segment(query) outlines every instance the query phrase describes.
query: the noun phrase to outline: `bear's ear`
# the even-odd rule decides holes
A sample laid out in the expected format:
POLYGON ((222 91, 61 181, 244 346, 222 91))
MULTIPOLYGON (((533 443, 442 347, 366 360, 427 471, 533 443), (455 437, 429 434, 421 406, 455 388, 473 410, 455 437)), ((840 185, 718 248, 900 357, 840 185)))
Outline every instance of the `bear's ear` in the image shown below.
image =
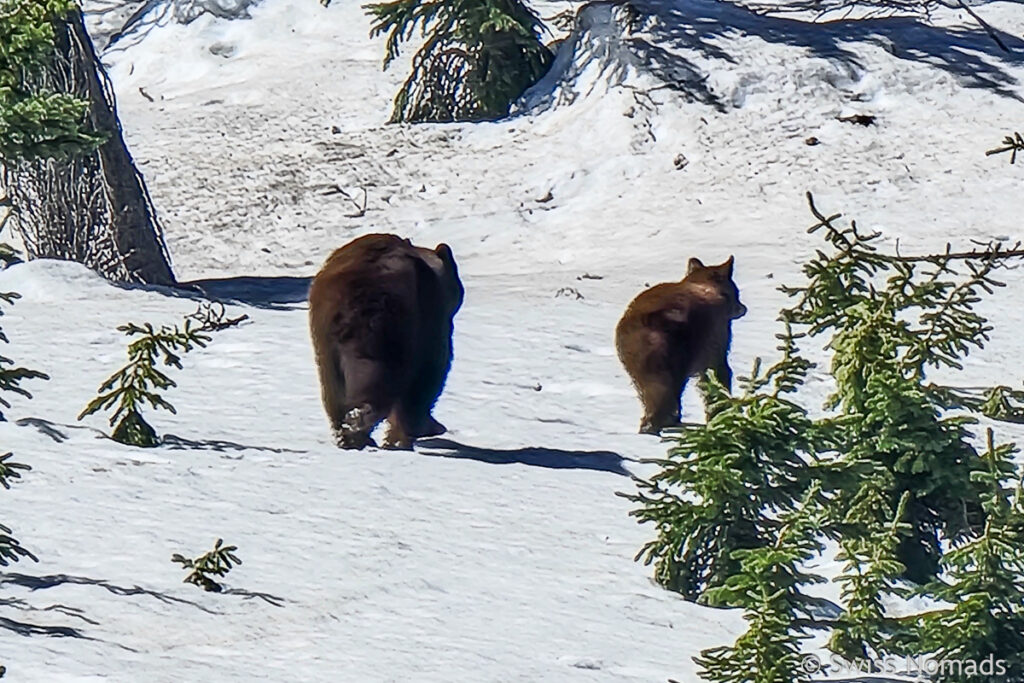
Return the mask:
POLYGON ((434 251, 442 261, 444 263, 450 268, 455 267, 454 255, 449 245, 445 243, 440 243, 435 247, 434 251))
POLYGON ((722 264, 721 268, 725 275, 730 278, 732 277, 734 266, 734 256, 730 254, 730 257, 722 264))
POLYGON ((699 269, 705 268, 704 264, 697 258, 691 258, 688 262, 687 273, 685 274, 689 275, 695 271, 699 269))

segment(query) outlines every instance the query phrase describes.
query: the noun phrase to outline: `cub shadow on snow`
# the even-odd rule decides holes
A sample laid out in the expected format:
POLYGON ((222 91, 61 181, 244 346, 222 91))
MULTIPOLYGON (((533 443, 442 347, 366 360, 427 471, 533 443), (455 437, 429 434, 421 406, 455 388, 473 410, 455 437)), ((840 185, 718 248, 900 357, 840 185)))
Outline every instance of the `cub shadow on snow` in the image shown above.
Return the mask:
MULTIPOLYGON (((725 112, 730 104, 722 99, 728 94, 710 92, 705 83, 709 67, 694 60, 694 51, 704 58, 736 64, 729 42, 743 35, 757 37, 767 42, 805 48, 809 55, 835 62, 855 82, 867 69, 849 45, 856 42, 877 44, 900 60, 924 63, 956 76, 967 87, 987 89, 998 95, 1024 101, 1015 89, 1020 82, 1006 67, 1024 65, 1024 39, 992 27, 993 31, 1010 51, 1003 51, 981 26, 971 23, 968 28, 934 27, 914 17, 843 19, 813 22, 775 14, 766 14, 737 4, 715 0, 690 0, 684 4, 675 0, 614 0, 592 3, 581 11, 580 26, 583 32, 592 31, 590 50, 600 63, 603 78, 614 85, 623 83, 631 67, 648 71, 683 96, 725 112), (622 7, 625 15, 618 17, 620 33, 610 36, 602 24, 616 19, 611 10, 622 7)), ((524 112, 550 99, 562 80, 576 76, 569 53, 575 40, 571 37, 563 43, 550 73, 526 96, 532 103, 524 112)), ((823 74, 823 81, 842 80, 844 76, 823 74)))
POLYGON ((506 450, 468 446, 446 438, 427 438, 416 440, 417 452, 427 456, 467 459, 493 464, 521 464, 552 469, 583 469, 608 472, 624 476, 630 476, 630 472, 622 464, 629 459, 610 451, 572 451, 540 447, 526 447, 506 450))

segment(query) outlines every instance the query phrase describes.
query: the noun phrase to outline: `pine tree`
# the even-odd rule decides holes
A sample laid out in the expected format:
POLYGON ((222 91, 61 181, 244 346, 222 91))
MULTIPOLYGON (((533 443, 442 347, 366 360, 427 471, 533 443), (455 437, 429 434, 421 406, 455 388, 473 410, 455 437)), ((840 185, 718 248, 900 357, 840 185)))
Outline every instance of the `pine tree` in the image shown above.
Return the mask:
POLYGON ((732 557, 738 564, 738 570, 726 579, 723 585, 707 591, 711 601, 743 608, 748 630, 731 646, 706 650, 693 660, 700 666, 702 679, 718 683, 798 683, 811 679, 802 665, 799 642, 807 636, 802 635, 798 618, 806 603, 801 587, 824 580, 803 571, 800 566, 820 553, 823 547, 818 539, 822 531, 822 519, 819 507, 820 490, 815 484, 806 494, 798 506, 780 516, 778 530, 761 547, 733 550, 732 557))
MULTIPOLYGON (((980 530, 984 522, 979 493, 971 477, 981 462, 967 427, 976 420, 962 411, 970 406, 956 401, 957 392, 926 383, 926 371, 932 367, 962 368, 962 361, 972 348, 981 348, 991 329, 986 319, 973 310, 982 292, 1000 285, 991 276, 999 261, 997 249, 965 258, 949 253, 925 257, 905 257, 878 253, 875 243, 880 235, 860 233, 855 223, 845 230, 832 225, 837 216, 825 217, 810 202, 819 222, 811 231, 823 229, 833 249, 832 255, 820 251, 804 268, 809 280, 805 286, 783 289, 798 299, 796 305, 783 311, 783 318, 812 336, 830 333, 831 369, 837 388, 825 408, 841 413, 834 423, 840 431, 841 465, 851 474, 882 469, 893 477, 886 505, 877 507, 877 524, 884 525, 906 491, 910 493, 906 506, 909 531, 902 538, 895 558, 906 567, 905 577, 920 584, 933 578, 938 568, 941 538, 955 543, 980 530), (958 271, 957 258, 967 273, 958 271)), ((852 506, 858 489, 855 480, 841 487, 840 508, 852 506)), ((860 528, 843 529, 846 535, 869 535, 871 526, 860 519, 860 528)))
POLYGON ((910 493, 904 492, 887 525, 879 524, 879 511, 887 509, 893 487, 891 474, 880 469, 873 475, 866 478, 852 504, 845 520, 847 527, 862 529, 861 533, 841 537, 837 560, 844 562, 842 573, 835 579, 842 587, 843 612, 836 621, 828 648, 850 661, 884 656, 907 639, 900 621, 886 616, 883 601, 884 597, 897 595, 904 596, 907 592, 899 586, 899 580, 906 568, 896 559, 900 541, 909 532, 909 525, 903 522, 910 493))
POLYGON ((506 116, 512 104, 547 72, 553 57, 540 38, 543 25, 539 16, 521 0, 395 0, 365 5, 374 20, 371 36, 387 34, 385 68, 398 56, 400 43, 408 39, 418 27, 426 36, 425 42, 413 59, 412 72, 395 98, 391 122, 437 122, 489 120, 506 116))
POLYGON ((60 157, 93 149, 101 143, 105 136, 88 130, 86 123, 88 102, 67 93, 41 92, 27 85, 27 77, 42 70, 53 59, 54 43, 54 22, 60 20, 77 7, 73 0, 0 0, 0 161, 4 160, 60 157))
MULTIPOLYGON (((28 379, 50 379, 45 373, 21 367, 14 367, 14 361, 0 354, 0 404, 7 408, 12 407, 2 394, 12 392, 31 399, 31 394, 19 384, 28 379)), ((33 554, 21 546, 20 542, 12 536, 12 530, 0 522, 0 566, 6 566, 11 562, 15 562, 23 557, 38 560, 33 554)), ((10 489, 12 480, 21 478, 21 472, 30 470, 30 466, 12 461, 12 452, 0 456, 0 485, 5 489, 10 489)), ((16 292, 0 293, 0 301, 11 305, 19 296, 16 292)), ((2 329, 0 329, 0 341, 10 343, 2 329)), ((0 412, 0 421, 4 420, 4 416, 0 412)))
POLYGON ((648 480, 636 479, 638 494, 618 494, 641 506, 629 513, 641 522, 655 523, 658 536, 643 547, 636 557, 654 565, 656 581, 694 601, 738 571, 737 550, 762 547, 778 528, 778 515, 793 509, 814 477, 807 463, 820 448, 819 433, 803 408, 784 397, 800 386, 810 364, 799 356, 789 331, 782 338, 783 359, 761 376, 759 359, 749 379, 741 378, 742 395, 733 397, 710 374, 704 384, 709 419, 705 425, 686 425, 669 440, 673 444, 666 459, 649 461, 660 465, 660 471, 648 480))
POLYGON ((194 559, 189 559, 175 552, 170 561, 181 564, 183 568, 192 570, 183 581, 200 587, 209 592, 223 592, 223 586, 213 577, 222 578, 236 565, 240 565, 241 561, 235 554, 237 547, 233 545, 223 546, 223 540, 218 538, 212 550, 194 559))
POLYGON ((918 647, 923 652, 928 652, 943 666, 942 679, 944 683, 1024 681, 1024 495, 1013 455, 1017 450, 1013 443, 995 446, 991 428, 987 432, 987 451, 983 456, 984 468, 975 473, 975 480, 985 493, 983 503, 987 516, 982 535, 947 553, 942 560, 943 577, 924 587, 920 592, 953 605, 952 609, 933 611, 923 616, 918 647))

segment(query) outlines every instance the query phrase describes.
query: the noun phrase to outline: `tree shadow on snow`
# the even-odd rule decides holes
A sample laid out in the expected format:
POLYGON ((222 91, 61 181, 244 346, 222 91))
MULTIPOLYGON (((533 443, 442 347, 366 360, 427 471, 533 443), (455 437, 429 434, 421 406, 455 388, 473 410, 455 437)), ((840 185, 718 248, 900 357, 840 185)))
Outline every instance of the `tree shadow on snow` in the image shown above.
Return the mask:
POLYGON ((210 614, 218 614, 218 612, 193 601, 144 588, 137 585, 130 587, 120 586, 101 579, 61 574, 39 576, 17 573, 0 573, 0 586, 9 585, 15 585, 27 588, 32 591, 47 589, 65 585, 87 585, 98 586, 113 594, 121 596, 134 596, 141 595, 150 597, 167 604, 180 604, 192 606, 210 614))
POLYGON ((50 626, 18 621, 0 616, 0 629, 11 631, 18 635, 27 636, 40 635, 54 637, 64 637, 79 638, 89 640, 95 640, 84 635, 76 629, 68 626, 50 626))
POLYGON ((276 276, 238 276, 236 277, 207 279, 181 283, 181 286, 200 293, 206 297, 228 303, 241 303, 260 308, 283 310, 299 308, 306 302, 312 278, 308 277, 276 276))
MULTIPOLYGON (((160 447, 172 450, 210 450, 223 453, 230 452, 249 451, 279 453, 304 453, 305 451, 280 447, 260 446, 247 445, 230 441, 213 439, 195 440, 168 433, 160 436, 160 447)), ((69 439, 69 432, 73 430, 90 432, 95 438, 113 441, 111 437, 102 431, 83 425, 58 424, 41 418, 27 417, 16 420, 16 425, 34 427, 42 434, 57 443, 63 443, 69 439)))
POLYGON ((302 453, 306 451, 285 448, 262 446, 251 446, 223 440, 192 440, 172 434, 164 434, 160 439, 160 446, 174 450, 211 450, 219 452, 238 451, 253 451, 277 453, 302 453))
POLYGON ((491 464, 521 464, 552 469, 581 469, 608 472, 624 476, 631 476, 623 464, 627 459, 616 453, 609 451, 571 451, 539 447, 526 447, 515 449, 494 449, 469 446, 445 438, 428 438, 416 441, 417 446, 428 450, 418 450, 425 455, 440 457, 470 459, 491 464))
MULTIPOLYGON (((868 70, 849 45, 856 42, 877 44, 898 59, 928 64, 951 74, 967 87, 987 89, 999 95, 1024 101, 1016 89, 1020 82, 1006 67, 1024 65, 1024 39, 994 28, 994 32, 1011 51, 1003 51, 980 26, 968 28, 940 28, 911 17, 844 19, 815 22, 758 12, 742 6, 717 0, 688 0, 685 5, 677 0, 626 0, 595 3, 586 10, 594 13, 592 20, 598 22, 615 6, 626 6, 630 29, 617 39, 626 56, 605 44, 609 37, 601 34, 588 49, 600 54, 603 76, 613 84, 623 81, 630 67, 640 65, 664 82, 666 87, 723 111, 725 93, 713 93, 706 88, 707 59, 736 63, 730 43, 743 36, 753 36, 768 42, 803 48, 811 55, 828 60, 840 67, 839 73, 821 73, 821 80, 838 88, 860 79, 868 70), (645 22, 645 17, 657 18, 656 22, 645 22)), ((553 68, 551 76, 537 85, 542 100, 557 83, 559 63, 570 69, 564 53, 553 68)), ((752 86, 757 82, 757 72, 745 75, 752 86)))
POLYGON ((226 304, 244 304, 259 308, 278 310, 289 310, 301 308, 308 298, 308 291, 312 277, 280 276, 236 276, 180 282, 174 286, 170 286, 108 281, 110 285, 126 290, 139 290, 161 294, 165 296, 203 301, 214 301, 226 304))

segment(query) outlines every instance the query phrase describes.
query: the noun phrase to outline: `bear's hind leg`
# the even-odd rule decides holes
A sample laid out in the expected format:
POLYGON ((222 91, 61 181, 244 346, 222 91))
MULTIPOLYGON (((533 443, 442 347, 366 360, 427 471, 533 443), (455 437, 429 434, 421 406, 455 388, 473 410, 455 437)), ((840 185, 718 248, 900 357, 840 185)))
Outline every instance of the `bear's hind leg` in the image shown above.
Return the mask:
POLYGON ((391 365, 376 359, 356 358, 343 358, 343 362, 346 390, 344 410, 340 424, 334 427, 339 447, 350 449, 361 449, 369 445, 375 445, 370 435, 376 426, 388 415, 395 403, 396 397, 394 387, 399 378, 395 369, 391 365))
POLYGON ((659 434, 663 428, 678 424, 680 420, 680 401, 683 389, 685 385, 685 380, 681 383, 666 377, 648 378, 640 387, 640 393, 645 412, 640 428, 640 433, 659 434))
POLYGON ((452 352, 450 338, 450 325, 446 332, 447 337, 425 361, 420 371, 410 384, 403 398, 403 403, 408 411, 409 435, 412 439, 443 434, 447 431, 446 427, 432 416, 432 410, 443 390, 451 365, 452 352))
POLYGON ((384 448, 395 450, 412 450, 413 441, 416 437, 414 430, 415 425, 411 417, 412 413, 403 404, 397 404, 388 417, 389 429, 384 442, 384 448))

